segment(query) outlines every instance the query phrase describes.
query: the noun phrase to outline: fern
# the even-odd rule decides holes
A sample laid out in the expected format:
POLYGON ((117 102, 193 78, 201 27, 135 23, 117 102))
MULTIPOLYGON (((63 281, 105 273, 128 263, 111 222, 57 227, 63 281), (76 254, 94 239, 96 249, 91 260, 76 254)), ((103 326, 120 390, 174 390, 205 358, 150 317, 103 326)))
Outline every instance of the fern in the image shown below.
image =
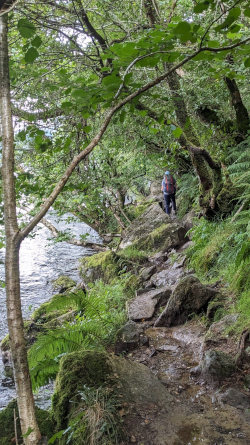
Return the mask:
MULTIPOLYGON (((31 346, 28 356, 31 376, 33 388, 36 389, 40 386, 46 384, 52 379, 54 379, 58 371, 60 358, 67 353, 81 349, 89 349, 102 350, 110 343, 114 340, 117 329, 121 326, 125 319, 125 299, 122 284, 104 285, 100 281, 86 294, 81 292, 81 308, 75 318, 74 322, 67 322, 62 326, 51 329, 44 333, 39 335, 34 345, 31 346)), ((49 311, 63 309, 63 301, 65 304, 64 310, 68 307, 69 301, 72 305, 72 294, 67 298, 63 298, 59 296, 54 297, 52 302, 48 303, 49 311)))
POLYGON ((250 137, 237 146, 233 148, 228 158, 228 160, 233 163, 228 167, 229 172, 231 173, 231 177, 234 182, 234 184, 239 191, 239 201, 245 202, 246 206, 250 204, 250 137))

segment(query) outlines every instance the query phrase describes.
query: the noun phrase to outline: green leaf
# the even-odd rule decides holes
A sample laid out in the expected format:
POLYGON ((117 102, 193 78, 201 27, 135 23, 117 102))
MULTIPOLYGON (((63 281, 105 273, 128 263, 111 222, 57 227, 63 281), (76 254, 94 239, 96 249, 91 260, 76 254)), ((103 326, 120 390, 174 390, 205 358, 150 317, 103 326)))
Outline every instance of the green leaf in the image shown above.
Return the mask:
POLYGON ((126 115, 126 114, 125 110, 122 110, 121 114, 120 112, 120 122, 123 123, 125 119, 126 115))
POLYGON ((174 33, 177 34, 181 35, 185 34, 190 33, 191 29, 191 27, 189 23, 185 21, 181 21, 183 22, 179 22, 175 28, 173 30, 174 33))
POLYGON ((231 9, 227 17, 223 23, 215 28, 216 31, 219 31, 229 27, 240 15, 241 13, 241 9, 238 7, 231 9))
POLYGON ((64 434, 64 430, 62 430, 56 433, 49 439, 48 444, 54 444, 56 440, 62 438, 62 437, 64 434))
POLYGON ((85 98, 86 96, 86 91, 83 89, 75 89, 74 91, 73 89, 72 96, 72 97, 77 98, 85 98))
POLYGON ((39 48, 41 46, 42 42, 41 38, 38 36, 36 36, 31 42, 32 46, 37 47, 35 48, 39 48))
POLYGON ((39 54, 36 48, 32 47, 31 46, 25 54, 25 62, 28 63, 33 63, 35 59, 39 56, 39 54))
POLYGON ((36 29, 34 25, 26 19, 20 19, 18 22, 17 26, 18 30, 22 37, 27 38, 31 38, 35 33, 36 29))
POLYGON ((62 102, 61 107, 63 109, 67 109, 71 108, 73 104, 71 103, 73 102, 66 101, 64 102, 62 102))
POLYGON ((195 13, 200 13, 207 9, 208 9, 210 3, 207 1, 203 1, 205 2, 197 3, 199 4, 195 5, 194 10, 195 13))
POLYGON ((248 57, 244 62, 245 67, 248 68, 250 67, 250 57, 248 57))
POLYGON ((181 128, 179 127, 178 127, 172 131, 173 136, 177 138, 179 138, 183 132, 181 128))
POLYGON ((83 130, 85 133, 89 133, 91 130, 91 126, 85 126, 84 125, 83 130))
POLYGON ((247 17, 250 17, 250 7, 247 7, 244 11, 244 15, 247 17))

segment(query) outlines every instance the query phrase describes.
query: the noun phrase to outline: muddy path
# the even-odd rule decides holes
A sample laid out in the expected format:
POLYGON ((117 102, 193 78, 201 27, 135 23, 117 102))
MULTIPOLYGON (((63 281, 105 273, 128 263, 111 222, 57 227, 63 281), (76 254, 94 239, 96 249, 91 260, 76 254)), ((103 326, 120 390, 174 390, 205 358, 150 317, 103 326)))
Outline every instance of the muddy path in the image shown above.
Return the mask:
POLYGON ((242 394, 248 397, 244 387, 243 379, 247 370, 237 372, 220 386, 205 382, 201 377, 195 374, 194 369, 200 361, 203 353, 205 329, 198 321, 171 328, 159 328, 148 326, 144 331, 148 338, 148 345, 140 347, 128 354, 128 358, 141 363, 150 368, 163 384, 165 389, 172 397, 166 409, 160 409, 154 404, 146 406, 131 416, 127 416, 125 420, 125 426, 130 435, 130 443, 141 445, 250 445, 250 410, 245 398, 238 400, 237 395, 242 394), (233 396, 227 400, 223 396, 228 388, 234 388, 233 396))

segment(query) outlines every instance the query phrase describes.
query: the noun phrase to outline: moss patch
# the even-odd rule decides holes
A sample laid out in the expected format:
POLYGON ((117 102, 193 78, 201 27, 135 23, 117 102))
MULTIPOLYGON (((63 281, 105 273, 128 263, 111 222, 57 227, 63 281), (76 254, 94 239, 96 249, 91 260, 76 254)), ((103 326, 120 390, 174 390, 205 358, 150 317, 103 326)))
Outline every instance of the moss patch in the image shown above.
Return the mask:
POLYGON ((133 245, 134 247, 140 249, 145 252, 150 253, 155 253, 159 251, 163 251, 178 244, 185 230, 184 228, 179 228, 174 226, 173 223, 169 224, 163 224, 159 227, 154 230, 147 236, 143 237, 137 241, 133 245))
MULTIPOLYGON (((17 418, 18 416, 18 411, 17 404, 16 400, 12 400, 4 410, 0 411, 0 441, 1 445, 9 445, 14 443, 13 438, 15 437, 14 428, 14 410, 15 408, 17 418)), ((36 416, 41 434, 49 439, 54 433, 54 424, 51 415, 46 411, 36 407, 36 416)), ((17 424, 18 443, 21 443, 21 434, 20 423, 18 419, 17 424)))
POLYGON ((74 398, 77 400, 80 391, 83 391, 85 386, 98 388, 104 384, 110 376, 112 368, 109 363, 107 354, 99 352, 82 351, 78 351, 69 354, 61 360, 60 369, 57 377, 56 388, 52 401, 53 412, 57 427, 59 430, 67 426, 67 420, 73 407, 73 402, 74 398))
POLYGON ((81 260, 80 269, 80 274, 86 283, 94 282, 101 279, 106 283, 115 278, 118 271, 117 256, 114 252, 108 251, 106 252, 102 252, 89 257, 85 257, 81 260))
POLYGON ((61 293, 73 287, 76 286, 76 282, 74 280, 67 276, 62 275, 52 282, 53 288, 55 290, 59 290, 60 294, 61 293))

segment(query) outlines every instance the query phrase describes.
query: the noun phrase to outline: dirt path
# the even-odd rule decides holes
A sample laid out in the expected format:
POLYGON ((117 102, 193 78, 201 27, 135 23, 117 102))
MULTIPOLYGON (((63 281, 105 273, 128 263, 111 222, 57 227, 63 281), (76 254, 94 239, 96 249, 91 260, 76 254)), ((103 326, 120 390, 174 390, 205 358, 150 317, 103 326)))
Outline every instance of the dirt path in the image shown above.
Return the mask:
POLYGON ((141 347, 129 354, 129 358, 145 365, 160 379, 166 389, 172 395, 172 400, 166 410, 160 410, 155 406, 147 406, 135 415, 128 417, 125 422, 126 429, 131 432, 129 443, 143 445, 250 445, 250 410, 245 405, 236 407, 230 405, 240 403, 235 400, 230 403, 222 403, 221 396, 227 388, 232 386, 244 391, 244 387, 241 381, 241 375, 237 374, 223 383, 224 386, 216 389, 197 376, 190 373, 191 369, 197 366, 201 358, 202 353, 205 328, 197 322, 191 322, 184 325, 172 328, 159 328, 149 327, 145 332, 149 339, 149 345, 141 347))

